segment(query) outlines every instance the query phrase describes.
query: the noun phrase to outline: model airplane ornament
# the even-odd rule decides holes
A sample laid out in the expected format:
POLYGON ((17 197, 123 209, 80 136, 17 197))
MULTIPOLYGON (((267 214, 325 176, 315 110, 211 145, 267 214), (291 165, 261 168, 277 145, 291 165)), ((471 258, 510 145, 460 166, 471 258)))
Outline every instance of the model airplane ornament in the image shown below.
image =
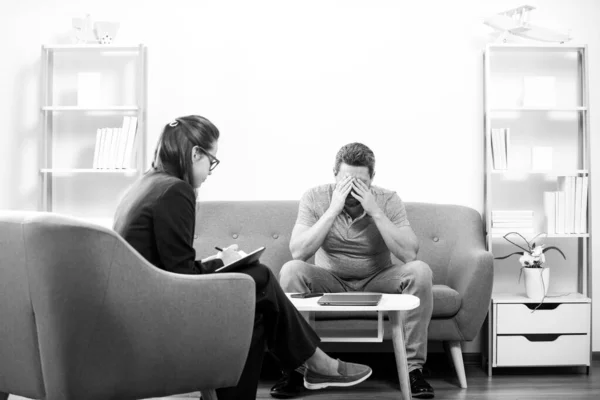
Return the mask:
POLYGON ((533 25, 529 23, 530 12, 536 8, 525 4, 524 6, 502 12, 489 17, 484 20, 485 24, 500 32, 500 36, 496 39, 499 42, 507 42, 508 38, 512 35, 544 42, 554 42, 563 43, 571 40, 570 34, 566 34, 546 28, 533 25))

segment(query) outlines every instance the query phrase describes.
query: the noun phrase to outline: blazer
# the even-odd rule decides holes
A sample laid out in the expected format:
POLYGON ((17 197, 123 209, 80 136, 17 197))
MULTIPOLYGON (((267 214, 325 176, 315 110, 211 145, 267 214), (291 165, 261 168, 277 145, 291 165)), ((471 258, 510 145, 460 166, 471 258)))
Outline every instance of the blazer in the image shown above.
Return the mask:
POLYGON ((133 184, 129 189, 117 207, 113 228, 119 234, 147 260, 157 267, 167 271, 183 274, 199 274, 211 272, 224 265, 221 259, 217 259, 206 262, 196 261, 196 254, 193 244, 193 238, 196 220, 195 215, 195 207, 196 197, 193 187, 186 182, 165 172, 150 170, 133 184))

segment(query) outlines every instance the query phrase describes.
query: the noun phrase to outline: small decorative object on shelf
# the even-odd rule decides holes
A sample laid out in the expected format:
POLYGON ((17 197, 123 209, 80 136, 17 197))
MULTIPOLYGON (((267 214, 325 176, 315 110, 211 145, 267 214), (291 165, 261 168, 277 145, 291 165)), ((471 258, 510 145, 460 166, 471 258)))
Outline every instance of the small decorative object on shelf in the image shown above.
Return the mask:
POLYGON ((516 232, 510 232, 503 236, 505 240, 523 250, 523 252, 514 252, 505 256, 494 258, 500 260, 505 259, 513 255, 522 254, 519 260, 521 264, 521 272, 519 278, 524 274, 524 277, 527 297, 537 301, 543 302, 548 290, 549 282, 549 268, 542 265, 545 263, 545 252, 552 250, 558 251, 566 261, 566 257, 562 251, 555 246, 545 247, 544 244, 535 243, 536 239, 547 235, 544 233, 538 234, 530 241, 526 240, 522 235, 516 232), (515 235, 523 240, 524 244, 523 246, 508 238, 510 235, 515 235))
POLYGON ((72 39, 73 43, 78 44, 82 44, 91 43, 95 42, 94 35, 92 31, 92 25, 91 18, 90 14, 86 14, 85 17, 80 17, 72 18, 72 39))
POLYGON ((115 38, 119 29, 120 24, 118 22, 104 21, 99 21, 94 24, 94 30, 99 43, 104 44, 111 44, 115 38))
POLYGON ((92 18, 90 14, 86 14, 85 17, 80 17, 72 18, 72 41, 76 44, 112 44, 116 36, 120 26, 120 22, 110 21, 98 21, 92 24, 92 18))
POLYGON ((495 14, 484 19, 484 23, 492 28, 500 34, 495 41, 505 43, 516 36, 528 39, 545 42, 553 42, 564 43, 571 40, 570 32, 567 34, 529 23, 531 12, 536 8, 528 5, 524 5, 519 7, 495 14))

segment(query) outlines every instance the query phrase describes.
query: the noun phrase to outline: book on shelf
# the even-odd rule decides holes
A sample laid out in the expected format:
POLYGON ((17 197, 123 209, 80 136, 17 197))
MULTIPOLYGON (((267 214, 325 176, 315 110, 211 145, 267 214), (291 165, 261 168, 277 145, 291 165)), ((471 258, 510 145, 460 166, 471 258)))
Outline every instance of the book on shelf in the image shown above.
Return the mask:
POLYGON ((557 179, 557 189, 565 193, 564 221, 564 232, 560 232, 569 234, 575 233, 574 226, 574 217, 575 195, 575 176, 559 176, 557 179))
POLYGON ((582 192, 582 177, 578 176, 575 177, 574 198, 574 203, 573 208, 574 210, 573 233, 583 233, 581 227, 581 208, 582 202, 581 204, 582 192))
POLYGON ((581 201, 581 205, 580 224, 581 233, 587 233, 588 231, 587 211, 588 203, 588 188, 589 184, 588 182, 589 178, 587 175, 582 177, 581 201))
POLYGON ((125 148, 129 129, 130 117, 126 115, 123 119, 123 123, 120 129, 119 140, 117 151, 115 154, 114 168, 124 168, 125 148))
POLYGON ((492 154, 493 168, 497 170, 504 170, 508 168, 508 153, 510 138, 510 132, 508 128, 491 128, 491 146, 492 154))
POLYGON ((122 168, 131 168, 135 167, 134 152, 138 121, 136 116, 131 117, 128 125, 128 129, 127 138, 125 142, 124 158, 123 159, 121 165, 122 168))
POLYGON ((555 213, 557 220, 556 226, 557 228, 557 233, 576 234, 587 233, 587 208, 589 176, 561 176, 557 178, 558 198, 556 203, 558 208, 559 202, 564 202, 564 206, 555 213), (561 229, 563 224, 564 230, 561 229))
POLYGON ((101 128, 97 130, 93 164, 93 169, 119 169, 134 168, 134 155, 135 141, 137 129, 137 117, 125 116, 121 127, 117 128, 101 128))
POLYGON ((534 214, 534 210, 493 210, 492 212, 492 216, 503 217, 508 217, 512 218, 516 217, 518 218, 529 217, 533 218, 534 214))
POLYGON ((97 129, 95 146, 94 148, 93 169, 97 169, 99 165, 99 161, 100 149, 102 141, 102 131, 101 129, 97 129))
POLYGON ((493 219, 492 223, 492 227, 507 228, 524 228, 533 227, 533 220, 515 221, 505 221, 507 222, 501 221, 499 222, 493 219))
POLYGON ((534 233, 534 212, 531 210, 493 210, 491 216, 492 234, 501 234, 503 235, 510 232, 517 232, 524 235, 529 235, 534 233))

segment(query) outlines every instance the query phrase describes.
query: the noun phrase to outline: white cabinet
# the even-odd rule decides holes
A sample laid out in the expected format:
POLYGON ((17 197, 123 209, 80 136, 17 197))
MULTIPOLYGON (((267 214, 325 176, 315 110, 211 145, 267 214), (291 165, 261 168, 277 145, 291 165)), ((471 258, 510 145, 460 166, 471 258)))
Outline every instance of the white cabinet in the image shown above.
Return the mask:
POLYGON ((559 299, 553 298, 547 300, 541 305, 521 295, 495 294, 492 299, 490 317, 491 325, 490 335, 489 374, 492 367, 539 366, 591 366, 591 343, 590 320, 591 304, 590 299, 579 294, 567 295, 559 299))
POLYGON ((147 90, 147 48, 142 44, 129 46, 113 45, 43 45, 41 61, 42 85, 41 112, 42 118, 39 167, 40 171, 40 208, 45 211, 51 211, 85 219, 108 227, 112 226, 112 218, 120 197, 129 185, 147 168, 145 153, 146 146, 147 90), (131 142, 127 160, 123 151, 120 155, 122 163, 99 168, 95 163, 98 130, 103 128, 127 130, 123 122, 136 120, 136 129, 130 133, 136 139, 131 142))
POLYGON ((529 240, 541 233, 547 233, 544 244, 562 249, 566 256, 566 261, 556 252, 547 252, 545 266, 550 267, 550 282, 548 295, 538 309, 532 312, 539 303, 526 297, 523 281, 519 282, 520 268, 518 255, 494 262, 494 285, 488 322, 489 336, 488 350, 485 356, 490 376, 494 367, 509 366, 590 365, 591 349, 590 323, 591 319, 590 281, 591 252, 590 210, 592 203, 588 90, 587 46, 583 45, 489 44, 484 51, 484 99, 485 175, 484 190, 485 226, 488 248, 497 258, 521 250, 502 238, 507 232, 519 232, 529 240), (572 182, 570 188, 565 185, 566 180, 572 182), (587 182, 587 190, 583 190, 583 182, 587 182), (572 196, 569 201, 559 198, 572 196))

